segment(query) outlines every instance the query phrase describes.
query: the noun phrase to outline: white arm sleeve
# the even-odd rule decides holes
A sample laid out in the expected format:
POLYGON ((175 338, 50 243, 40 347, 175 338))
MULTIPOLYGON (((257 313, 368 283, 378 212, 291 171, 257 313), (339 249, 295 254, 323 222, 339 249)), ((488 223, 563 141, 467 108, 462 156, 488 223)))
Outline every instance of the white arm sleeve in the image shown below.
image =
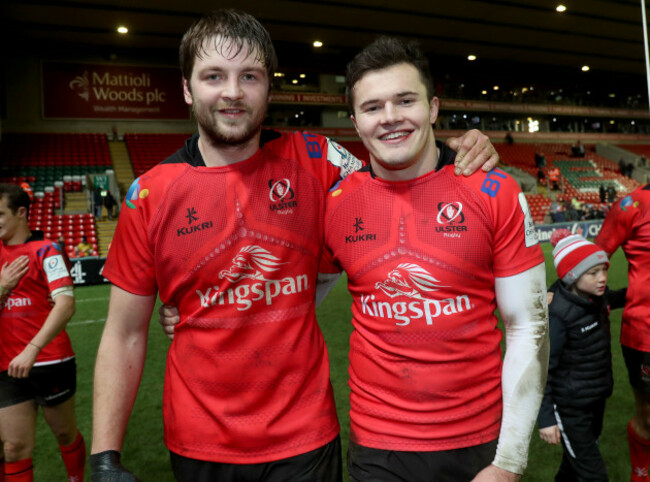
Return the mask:
POLYGON ((341 272, 337 273, 318 273, 315 300, 317 308, 320 304, 335 285, 341 276, 341 272))
POLYGON ((546 290, 545 267, 543 263, 521 273, 507 278, 496 278, 495 283, 497 304, 506 329, 506 354, 503 362, 502 377, 503 407, 502 421, 495 459, 493 465, 513 473, 522 474, 527 464, 529 443, 538 413, 546 382, 549 353, 548 320, 548 310, 546 290))

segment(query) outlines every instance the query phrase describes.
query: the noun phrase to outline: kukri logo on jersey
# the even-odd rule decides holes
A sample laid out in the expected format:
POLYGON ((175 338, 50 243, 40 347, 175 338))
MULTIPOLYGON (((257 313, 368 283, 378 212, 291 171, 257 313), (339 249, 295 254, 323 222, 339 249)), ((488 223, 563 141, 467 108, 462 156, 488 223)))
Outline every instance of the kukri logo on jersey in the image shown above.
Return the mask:
POLYGON ((280 270, 282 265, 288 264, 260 246, 253 245, 242 248, 233 259, 230 269, 221 271, 218 279, 230 281, 231 287, 221 291, 219 286, 208 287, 205 291, 196 290, 202 307, 208 307, 218 305, 237 305, 238 311, 244 311, 250 309, 255 301, 261 301, 270 306, 274 299, 282 295, 290 295, 308 290, 309 286, 308 276, 305 274, 294 277, 285 277, 281 279, 274 279, 274 273, 280 270))
POLYGON ((468 295, 460 295, 455 298, 433 299, 433 293, 445 287, 425 269, 416 264, 410 263, 402 263, 388 273, 385 281, 376 283, 375 287, 392 301, 378 301, 375 295, 361 295, 361 305, 362 313, 369 316, 396 320, 396 325, 405 326, 416 320, 423 319, 427 325, 433 324, 433 319, 442 316, 448 316, 471 309, 473 309, 468 295), (406 301, 391 300, 405 297, 406 301))

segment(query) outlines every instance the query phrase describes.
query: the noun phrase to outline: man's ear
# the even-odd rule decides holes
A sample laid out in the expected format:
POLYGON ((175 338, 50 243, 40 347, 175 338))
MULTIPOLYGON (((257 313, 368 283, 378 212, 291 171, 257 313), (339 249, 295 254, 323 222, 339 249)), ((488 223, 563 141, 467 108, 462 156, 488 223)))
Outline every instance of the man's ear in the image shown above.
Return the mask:
POLYGON ((438 98, 434 96, 431 101, 430 104, 430 124, 435 124, 436 121, 438 116, 439 110, 439 100, 438 98))
POLYGON ((23 206, 19 206, 16 212, 17 216, 27 218, 27 208, 23 206))
POLYGON ((185 102, 189 105, 192 105, 193 103, 190 85, 187 79, 183 77, 182 81, 183 87, 183 93, 185 102))
POLYGON ((355 118, 353 114, 352 115, 351 113, 350 118, 353 124, 358 135, 360 136, 359 134, 359 130, 357 126, 357 124, 355 118))

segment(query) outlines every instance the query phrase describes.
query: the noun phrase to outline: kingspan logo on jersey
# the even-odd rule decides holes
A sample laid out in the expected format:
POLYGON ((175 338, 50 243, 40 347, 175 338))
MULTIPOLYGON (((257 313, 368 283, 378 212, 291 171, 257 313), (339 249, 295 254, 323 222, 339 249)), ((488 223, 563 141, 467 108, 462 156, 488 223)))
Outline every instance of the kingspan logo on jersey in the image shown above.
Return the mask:
POLYGON ((408 325, 414 320, 423 319, 427 325, 432 325, 435 317, 453 315, 473 308, 468 295, 460 295, 454 298, 439 299, 431 299, 432 294, 440 288, 445 287, 426 270, 417 264, 409 263, 402 263, 388 273, 385 281, 376 283, 375 288, 382 291, 385 295, 392 299, 403 297, 411 301, 377 301, 375 295, 361 295, 361 305, 362 313, 374 317, 392 319, 397 320, 395 325, 402 326, 408 325))
POLYGON ((260 246, 252 245, 242 248, 232 261, 232 266, 227 270, 222 270, 219 274, 219 278, 227 280, 236 286, 223 291, 217 286, 208 287, 204 292, 196 290, 202 307, 208 307, 218 305, 237 305, 238 311, 244 311, 250 309, 255 301, 261 301, 267 305, 271 305, 278 296, 298 293, 309 290, 309 280, 306 274, 278 279, 273 279, 273 273, 279 271, 282 265, 288 264, 260 246))
POLYGON ((465 224, 465 217, 462 211, 463 207, 461 202, 440 202, 437 207, 438 209, 438 214, 436 220, 439 225, 435 228, 437 232, 442 232, 444 237, 460 238, 460 232, 466 232, 468 229, 465 224))
POLYGON ((288 178, 284 178, 278 180, 270 179, 268 183, 269 187, 270 210, 282 214, 290 214, 294 212, 292 208, 297 207, 297 201, 294 199, 295 193, 288 178))
POLYGON ((10 311, 14 308, 28 307, 32 306, 32 302, 31 298, 25 297, 27 298, 16 298, 8 297, 2 305, 9 311, 10 311))

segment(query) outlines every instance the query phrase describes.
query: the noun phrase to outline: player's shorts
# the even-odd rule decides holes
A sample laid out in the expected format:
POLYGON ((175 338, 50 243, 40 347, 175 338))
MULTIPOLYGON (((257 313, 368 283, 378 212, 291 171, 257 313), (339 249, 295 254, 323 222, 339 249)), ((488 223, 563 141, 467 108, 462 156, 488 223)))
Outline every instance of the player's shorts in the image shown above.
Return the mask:
POLYGON ((429 482, 433 480, 437 482, 468 482, 474 479, 479 472, 491 464, 495 457, 497 440, 488 443, 470 447, 442 451, 420 452, 397 451, 369 448, 350 442, 348 450, 347 464, 351 482, 385 482, 389 481, 412 482, 429 482))
POLYGON ((32 368, 27 378, 18 378, 10 377, 6 371, 0 373, 0 408, 11 406, 34 399, 39 406, 56 406, 70 399, 76 392, 76 360, 72 358, 63 362, 40 366, 36 366, 32 368))
POLYGON ((342 482, 342 467, 340 437, 338 436, 333 441, 315 450, 296 456, 272 462, 253 464, 231 464, 210 462, 187 458, 170 451, 171 465, 177 482, 246 481, 283 482, 342 482))
POLYGON ((650 352, 639 351, 622 345, 622 351, 628 372, 629 380, 632 387, 639 392, 645 394, 650 394, 650 352))

